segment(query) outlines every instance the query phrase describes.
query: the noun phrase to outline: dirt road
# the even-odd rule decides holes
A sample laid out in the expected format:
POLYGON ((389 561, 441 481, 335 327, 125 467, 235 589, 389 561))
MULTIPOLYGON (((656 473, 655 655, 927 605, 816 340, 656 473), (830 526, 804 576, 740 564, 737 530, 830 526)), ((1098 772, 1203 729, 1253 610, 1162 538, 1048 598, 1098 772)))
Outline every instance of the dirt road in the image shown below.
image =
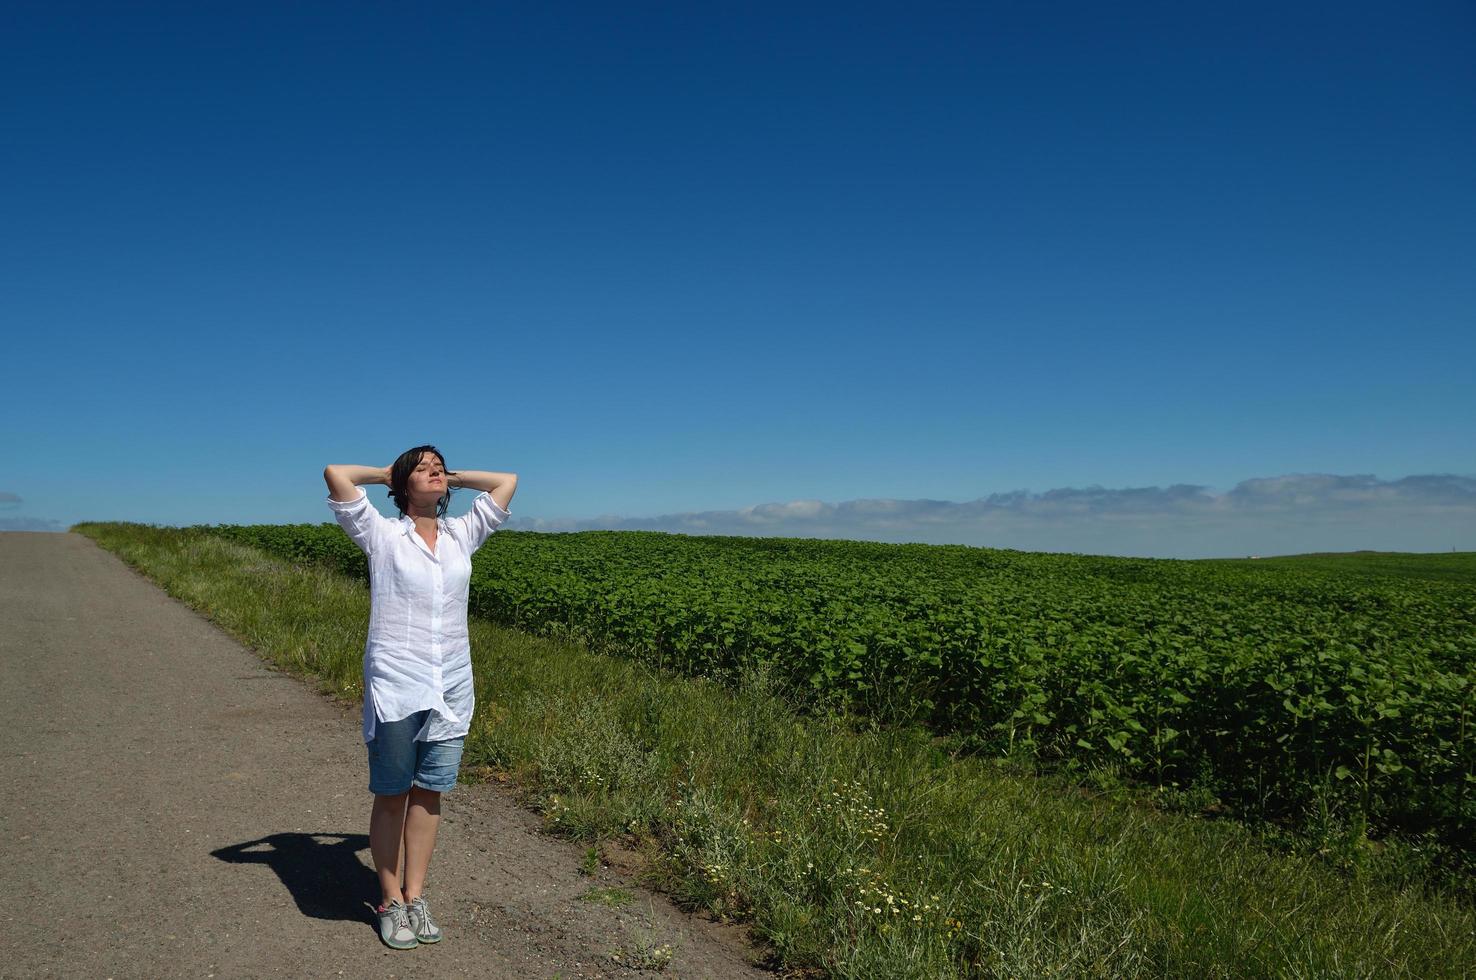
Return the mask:
POLYGON ((426 893, 448 937, 438 945, 393 952, 380 944, 368 903, 378 897, 366 836, 370 798, 357 710, 333 704, 297 680, 266 669, 258 656, 83 536, 71 534, 0 532, 0 715, 12 741, 0 769, 0 862, 9 900, 0 914, 0 977, 28 977, 590 977, 771 978, 748 964, 752 955, 733 931, 682 913, 609 869, 581 876, 582 847, 539 833, 539 820, 497 786, 460 786, 448 796, 426 893), (627 969, 608 956, 649 936, 676 949, 664 973, 627 969), (637 894, 635 903, 616 910, 580 899, 591 887, 621 885, 637 894))

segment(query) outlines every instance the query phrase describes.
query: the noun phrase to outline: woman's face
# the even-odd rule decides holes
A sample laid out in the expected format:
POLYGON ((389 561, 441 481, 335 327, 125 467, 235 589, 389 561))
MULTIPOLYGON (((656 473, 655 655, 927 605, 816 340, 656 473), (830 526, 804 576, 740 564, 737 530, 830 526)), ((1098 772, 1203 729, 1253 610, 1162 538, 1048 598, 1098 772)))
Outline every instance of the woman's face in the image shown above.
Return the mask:
POLYGON ((421 459, 410 475, 407 486, 412 499, 438 499, 447 492, 447 479, 442 461, 435 455, 427 452, 423 454, 421 459))

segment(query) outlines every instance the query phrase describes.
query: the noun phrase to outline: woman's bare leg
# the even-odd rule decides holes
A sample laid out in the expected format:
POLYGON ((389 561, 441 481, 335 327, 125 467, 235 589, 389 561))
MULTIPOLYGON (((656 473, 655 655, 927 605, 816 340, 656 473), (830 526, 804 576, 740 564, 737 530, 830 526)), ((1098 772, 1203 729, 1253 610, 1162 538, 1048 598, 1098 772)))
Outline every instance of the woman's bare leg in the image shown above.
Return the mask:
POLYGON ((400 870, 404 854, 404 831, 407 825, 406 811, 409 792, 391 796, 375 795, 371 813, 370 830, 370 848, 382 890, 382 904, 387 906, 393 901, 408 902, 403 892, 400 870))
POLYGON ((405 873, 403 881, 403 901, 409 902, 422 894, 434 846, 441 813, 441 793, 412 786, 410 791, 407 811, 404 821, 404 839, 405 873))

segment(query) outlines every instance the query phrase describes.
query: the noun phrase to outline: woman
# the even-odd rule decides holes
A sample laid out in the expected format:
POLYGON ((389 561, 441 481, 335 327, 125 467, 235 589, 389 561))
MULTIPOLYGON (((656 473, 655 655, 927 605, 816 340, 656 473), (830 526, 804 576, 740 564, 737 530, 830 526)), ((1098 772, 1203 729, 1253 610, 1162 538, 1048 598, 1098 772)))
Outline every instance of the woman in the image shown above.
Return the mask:
POLYGON ((328 503, 340 525, 367 556, 370 574, 371 612, 364 658, 363 736, 368 750, 371 794, 370 846, 383 894, 378 911, 381 939, 392 948, 407 949, 443 938, 422 894, 439 823, 441 795, 455 787, 464 742, 475 705, 466 614, 472 555, 507 518, 518 477, 512 473, 446 470, 440 451, 427 444, 406 451, 389 467, 329 465, 323 473, 329 489, 328 503), (401 515, 397 520, 382 516, 359 487, 366 484, 386 485, 401 515), (453 487, 481 491, 464 517, 445 518, 453 487))

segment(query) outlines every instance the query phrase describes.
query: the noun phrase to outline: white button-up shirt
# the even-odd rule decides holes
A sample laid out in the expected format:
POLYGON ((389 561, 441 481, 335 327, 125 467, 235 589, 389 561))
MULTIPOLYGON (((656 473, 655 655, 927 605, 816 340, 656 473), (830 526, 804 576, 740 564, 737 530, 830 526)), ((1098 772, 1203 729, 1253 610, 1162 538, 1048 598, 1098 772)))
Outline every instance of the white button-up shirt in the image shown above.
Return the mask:
POLYGON ((469 512, 458 518, 440 518, 434 552, 416 530, 413 517, 387 518, 371 505, 363 488, 353 501, 327 500, 339 524, 367 556, 370 575, 371 610, 363 664, 364 698, 362 731, 365 743, 373 739, 376 721, 397 721, 424 709, 432 709, 415 740, 436 741, 467 735, 475 704, 467 620, 467 604, 472 555, 511 514, 484 492, 477 495, 469 512))

